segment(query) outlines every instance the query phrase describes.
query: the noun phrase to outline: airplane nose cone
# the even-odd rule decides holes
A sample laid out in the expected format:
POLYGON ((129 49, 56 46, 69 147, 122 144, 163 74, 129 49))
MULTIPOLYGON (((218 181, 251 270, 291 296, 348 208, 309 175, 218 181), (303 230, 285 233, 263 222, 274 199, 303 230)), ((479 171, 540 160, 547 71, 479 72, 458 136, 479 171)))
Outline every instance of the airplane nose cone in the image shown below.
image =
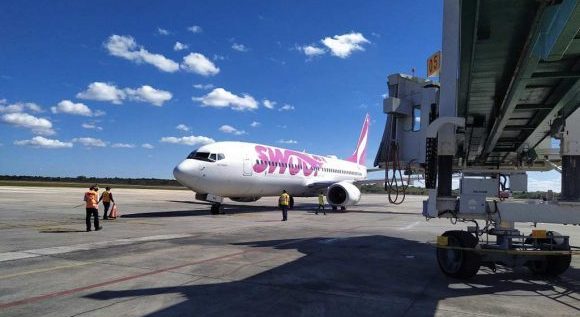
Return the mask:
POLYGON ((185 160, 178 165, 173 169, 173 174, 176 180, 183 185, 190 187, 192 184, 196 163, 194 160, 185 160))

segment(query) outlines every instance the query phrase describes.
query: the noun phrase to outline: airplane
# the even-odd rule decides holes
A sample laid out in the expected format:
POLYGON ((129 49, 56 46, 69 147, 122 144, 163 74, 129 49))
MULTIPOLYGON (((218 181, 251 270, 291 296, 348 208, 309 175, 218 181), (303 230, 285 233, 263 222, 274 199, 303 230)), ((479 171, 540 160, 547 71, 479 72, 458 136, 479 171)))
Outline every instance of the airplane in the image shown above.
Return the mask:
POLYGON ((202 146, 190 153, 187 158, 177 165, 173 171, 175 179, 181 184, 195 192, 195 199, 212 203, 211 214, 223 213, 223 199, 228 198, 237 202, 253 202, 263 197, 280 195, 285 189, 291 197, 289 208, 293 208, 293 197, 314 197, 324 191, 327 200, 334 211, 340 207, 343 211, 348 206, 356 205, 360 200, 361 192, 355 185, 365 180, 367 176, 367 169, 365 165, 370 116, 366 114, 354 154, 344 160, 331 156, 315 155, 288 149, 254 143, 226 141, 213 143, 202 146))

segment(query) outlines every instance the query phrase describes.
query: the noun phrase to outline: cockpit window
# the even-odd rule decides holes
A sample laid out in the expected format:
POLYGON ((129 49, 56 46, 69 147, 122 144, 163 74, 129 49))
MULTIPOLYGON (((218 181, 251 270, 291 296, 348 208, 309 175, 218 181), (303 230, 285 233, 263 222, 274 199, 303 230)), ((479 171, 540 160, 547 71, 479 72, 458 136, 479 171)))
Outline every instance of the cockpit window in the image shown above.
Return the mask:
POLYGON ((212 161, 214 160, 210 159, 210 153, 206 152, 202 152, 194 151, 186 158, 191 159, 206 161, 212 161))
POLYGON ((220 153, 198 152, 197 150, 192 152, 188 155, 187 159, 192 159, 210 162, 213 162, 225 159, 225 155, 221 153, 220 153))

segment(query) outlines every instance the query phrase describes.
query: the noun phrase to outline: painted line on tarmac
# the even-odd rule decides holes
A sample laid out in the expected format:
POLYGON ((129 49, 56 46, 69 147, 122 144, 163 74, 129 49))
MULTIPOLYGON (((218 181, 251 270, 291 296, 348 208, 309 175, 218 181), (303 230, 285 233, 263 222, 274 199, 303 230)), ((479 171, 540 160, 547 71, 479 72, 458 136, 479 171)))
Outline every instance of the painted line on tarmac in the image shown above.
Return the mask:
MULTIPOLYGON (((4 309, 17 306, 34 303, 52 298, 71 295, 84 291, 105 286, 153 275, 167 272, 189 266, 220 260, 254 252, 263 252, 262 248, 256 248, 252 249, 248 249, 220 256, 191 262, 188 263, 151 271, 123 277, 95 284, 57 292, 31 297, 20 300, 4 303, 0 303, 0 309, 4 309)), ((274 248, 302 242, 315 239, 319 237, 311 237, 287 241, 269 247, 274 248)), ((346 230, 336 230, 335 232, 341 232, 346 230)), ((347 230, 353 230, 359 227, 355 227, 347 230)))
POLYGON ((82 266, 90 264, 95 264, 91 262, 81 262, 79 263, 74 263, 74 264, 58 266, 41 269, 34 270, 23 272, 5 275, 0 275, 0 280, 26 275, 38 273, 42 273, 62 269, 76 267, 82 266))
POLYGON ((16 260, 28 258, 40 257, 40 256, 61 254, 82 251, 118 246, 127 245, 141 242, 158 241, 182 238, 191 237, 193 236, 190 234, 169 234, 167 235, 159 235, 134 238, 120 239, 116 240, 82 244, 67 246, 53 247, 20 251, 0 253, 0 262, 16 260))
POLYGON ((417 221, 415 222, 410 224, 406 226, 399 228, 399 230, 407 230, 411 229, 416 226, 420 224, 422 222, 417 221))

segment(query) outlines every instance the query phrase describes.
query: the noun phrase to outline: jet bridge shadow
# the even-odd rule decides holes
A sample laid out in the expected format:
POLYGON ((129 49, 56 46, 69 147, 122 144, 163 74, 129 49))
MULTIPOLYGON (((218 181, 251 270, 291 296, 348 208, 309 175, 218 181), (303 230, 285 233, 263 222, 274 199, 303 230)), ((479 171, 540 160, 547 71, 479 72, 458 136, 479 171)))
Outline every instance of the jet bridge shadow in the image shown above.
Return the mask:
POLYGON ((573 267, 559 279, 543 281, 524 271, 499 273, 481 272, 474 278, 466 283, 448 278, 439 272, 432 247, 424 243, 387 236, 374 235, 344 238, 319 238, 261 241, 233 244, 253 248, 272 248, 276 250, 296 250, 304 255, 298 259, 241 280, 228 276, 224 278, 236 280, 197 285, 193 283, 177 286, 114 291, 103 291, 85 295, 92 299, 114 302, 134 298, 141 301, 156 295, 179 294, 186 300, 148 314, 147 316, 201 315, 206 316, 434 316, 441 307, 440 302, 446 299, 455 299, 442 307, 460 315, 463 310, 473 314, 508 315, 520 315, 526 312, 534 311, 534 307, 519 305, 505 305, 506 296, 528 300, 531 306, 542 307, 549 303, 552 312, 580 313, 580 297, 577 293, 579 289, 580 271, 573 267), (481 302, 467 297, 483 296, 481 302), (493 299, 499 300, 505 304, 498 306, 493 299), (460 297, 466 297, 464 303, 456 301, 460 297))

